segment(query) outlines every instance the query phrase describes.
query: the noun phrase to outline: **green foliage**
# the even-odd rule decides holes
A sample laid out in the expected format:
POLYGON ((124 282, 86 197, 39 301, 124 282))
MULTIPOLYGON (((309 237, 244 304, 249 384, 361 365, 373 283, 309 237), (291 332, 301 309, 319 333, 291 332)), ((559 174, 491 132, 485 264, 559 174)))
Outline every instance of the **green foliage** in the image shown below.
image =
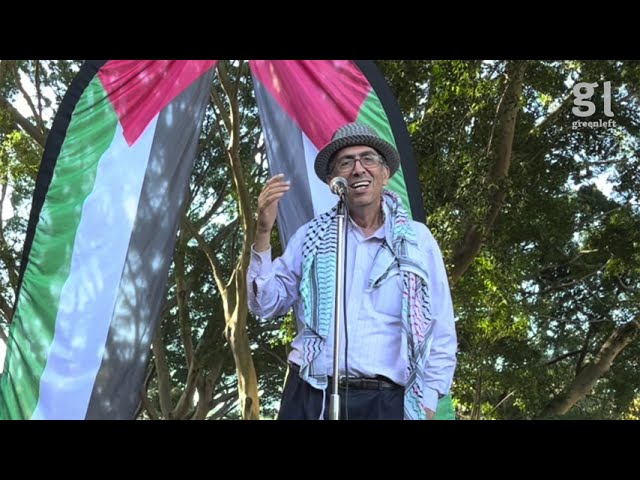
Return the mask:
MULTIPOLYGON (((511 164, 507 180, 498 187, 487 183, 492 161, 488 154, 495 130, 495 113, 506 84, 507 61, 440 61, 410 62, 379 62, 405 111, 416 154, 429 225, 440 244, 450 266, 466 225, 483 221, 491 205, 492 189, 503 187, 507 193, 499 215, 472 266, 453 287, 460 345, 459 361, 453 395, 461 418, 534 418, 554 398, 567 390, 579 370, 592 361, 616 326, 638 319, 639 259, 638 196, 640 184, 637 138, 640 121, 640 105, 636 89, 640 73, 639 62, 605 61, 530 61, 527 66, 516 126, 511 164), (600 83, 592 100, 598 108, 591 120, 608 119, 603 112, 603 81, 611 81, 616 128, 574 128, 572 85, 581 81, 600 83), (601 191, 603 178, 611 191, 601 191)), ((638 393, 640 382, 634 372, 637 339, 619 355, 591 393, 570 410, 574 418, 620 418, 638 393)))
MULTIPOLYGON (((465 274, 452 286, 459 338, 458 366, 452 393, 458 418, 515 419, 537 418, 553 399, 563 395, 617 327, 639 319, 640 291, 640 164, 637 139, 640 132, 640 61, 527 61, 508 174, 499 182, 491 181, 499 126, 495 118, 508 84, 510 62, 496 60, 378 61, 404 112, 415 151, 429 226, 439 242, 449 269, 469 224, 484 225, 496 191, 507 193, 494 223, 484 229, 482 248, 465 274), (582 81, 599 84, 592 99, 598 109, 590 120, 608 120, 603 111, 603 82, 611 81, 615 128, 574 128, 572 86, 582 81)), ((211 88, 222 104, 213 101, 207 111, 191 183, 187 216, 213 250, 224 278, 228 279, 238 262, 245 238, 240 219, 238 191, 232 180, 227 149, 230 136, 217 109, 232 110, 217 78, 211 88), (220 197, 217 210, 209 212, 220 197)), ((176 250, 176 258, 184 259, 190 339, 197 351, 196 365, 203 376, 217 371, 208 418, 238 418, 236 369, 226 337, 222 298, 205 254, 193 237, 176 250)), ((0 106, 0 187, 8 184, 7 197, 15 214, 10 218, 3 212, 0 251, 0 294, 7 304, 13 304, 17 267, 42 148, 18 126, 10 111, 0 106)), ((28 83, 33 107, 23 114, 29 122, 49 128, 54 112, 80 63, 71 61, 11 61, 0 84, 0 96, 17 103, 28 83)), ((638 418, 640 343, 636 337, 616 358, 588 395, 581 398, 563 418, 638 418)), ((295 327, 291 315, 272 321, 250 318, 247 326, 261 394, 262 417, 274 418, 283 382, 286 358, 295 327)), ((237 92, 241 141, 240 158, 252 209, 268 175, 252 86, 245 62, 224 62, 237 92)), ((171 384, 170 397, 174 406, 184 391, 188 375, 185 346, 175 300, 178 296, 175 263, 169 274, 166 305, 162 317, 162 332, 171 384)), ((158 381, 152 374, 148 389, 151 404, 159 411, 158 381)), ((274 256, 282 251, 275 231, 272 240, 274 256)))

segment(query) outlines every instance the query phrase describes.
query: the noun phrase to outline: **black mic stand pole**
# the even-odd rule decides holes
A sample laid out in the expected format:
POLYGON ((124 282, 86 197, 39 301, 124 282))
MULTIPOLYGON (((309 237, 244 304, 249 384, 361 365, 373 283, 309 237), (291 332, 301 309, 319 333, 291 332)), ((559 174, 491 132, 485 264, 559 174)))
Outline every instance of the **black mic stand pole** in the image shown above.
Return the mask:
POLYGON ((345 222, 347 214, 346 205, 344 199, 344 194, 341 194, 337 207, 337 236, 335 298, 334 321, 333 369, 333 378, 332 393, 330 397, 330 420, 339 420, 340 414, 339 379, 339 361, 340 339, 340 326, 343 325, 342 319, 344 311, 343 305, 344 301, 344 279, 345 239, 346 233, 345 222))

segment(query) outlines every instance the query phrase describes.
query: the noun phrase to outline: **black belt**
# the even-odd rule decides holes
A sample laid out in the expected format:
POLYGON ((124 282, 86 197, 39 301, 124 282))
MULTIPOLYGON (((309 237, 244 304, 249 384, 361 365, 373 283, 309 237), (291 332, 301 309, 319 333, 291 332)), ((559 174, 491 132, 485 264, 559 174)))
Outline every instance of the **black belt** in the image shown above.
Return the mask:
MULTIPOLYGON (((358 389, 377 390, 389 390, 402 389, 403 387, 397 384, 386 377, 382 376, 378 376, 374 378, 360 377, 341 377, 339 381, 339 387, 342 388, 358 389)), ((299 366, 293 363, 289 362, 290 369, 299 375, 299 366)), ((331 377, 329 377, 329 383, 331 383, 331 377)))
POLYGON ((348 378, 344 377, 340 378, 339 384, 340 388, 344 388, 357 389, 382 390, 391 390, 400 389, 403 387, 386 378, 386 377, 379 376, 375 378, 357 377, 350 377, 348 378))

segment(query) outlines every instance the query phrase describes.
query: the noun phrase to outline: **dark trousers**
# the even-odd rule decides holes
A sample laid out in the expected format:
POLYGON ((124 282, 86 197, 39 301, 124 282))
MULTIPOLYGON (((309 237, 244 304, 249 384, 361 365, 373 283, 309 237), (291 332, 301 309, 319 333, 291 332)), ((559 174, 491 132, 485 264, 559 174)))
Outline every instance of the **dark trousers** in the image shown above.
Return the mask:
MULTIPOLYGON (((339 388, 340 402, 340 420, 403 420, 403 412, 404 388, 399 388, 391 390, 355 389, 351 387, 347 389, 339 388)), ((322 411, 323 392, 312 387, 300 378, 297 372, 290 369, 287 374, 278 416, 278 420, 318 420, 322 411)), ((329 407, 332 384, 330 379, 326 393, 323 419, 329 420, 329 407)))

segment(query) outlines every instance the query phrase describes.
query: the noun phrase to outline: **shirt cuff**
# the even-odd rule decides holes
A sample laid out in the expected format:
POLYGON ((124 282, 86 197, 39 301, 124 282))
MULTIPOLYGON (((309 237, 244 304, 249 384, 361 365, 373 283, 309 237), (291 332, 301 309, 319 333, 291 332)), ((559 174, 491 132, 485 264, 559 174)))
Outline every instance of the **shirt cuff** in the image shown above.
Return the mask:
POLYGON ((424 386, 423 397, 423 401, 424 405, 435 413, 437 408, 439 397, 438 391, 427 386, 424 386))
POLYGON ((255 275, 256 276, 261 276, 267 274, 271 272, 272 261, 271 254, 271 247, 264 251, 260 252, 256 252, 253 244, 251 247, 251 258, 250 267, 255 275))

